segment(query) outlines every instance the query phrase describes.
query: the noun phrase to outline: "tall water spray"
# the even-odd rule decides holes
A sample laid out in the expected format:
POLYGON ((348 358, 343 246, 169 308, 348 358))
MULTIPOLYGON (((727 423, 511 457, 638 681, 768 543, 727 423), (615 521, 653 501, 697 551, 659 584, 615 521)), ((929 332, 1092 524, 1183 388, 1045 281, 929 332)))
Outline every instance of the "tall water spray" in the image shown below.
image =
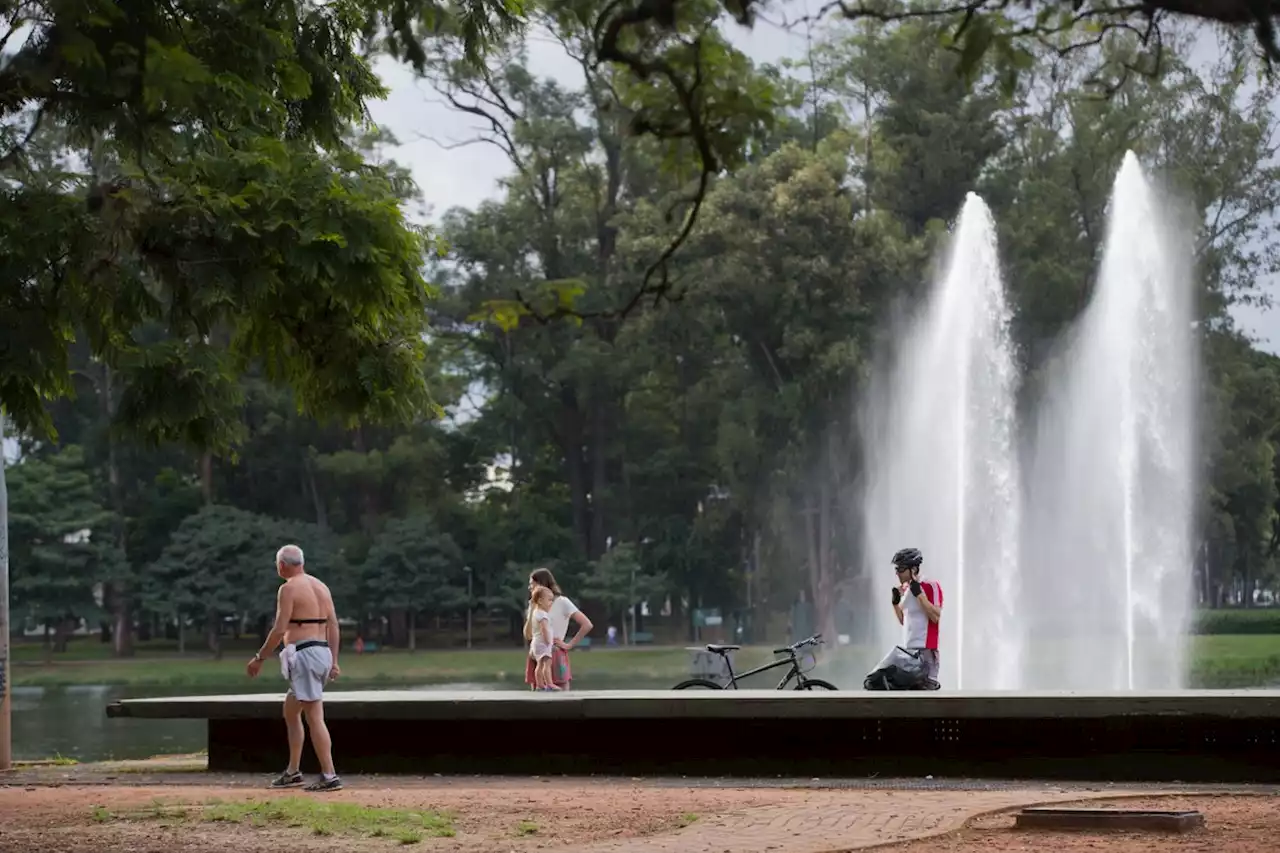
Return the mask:
POLYGON ((1027 629, 1027 670, 1019 686, 1033 688, 1122 689, 1171 689, 1181 686, 1190 589, 1197 364, 1192 316, 1189 240, 1178 239, 1162 205, 1131 151, 1125 158, 1114 185, 1103 261, 1094 295, 1057 362, 1050 367, 1039 410, 1026 483, 1026 528, 1021 559, 1023 583, 1018 610, 1027 629))
POLYGON ((1017 378, 1009 335, 1009 312, 1001 280, 992 215, 983 200, 970 192, 953 231, 948 259, 922 312, 900 336, 889 380, 870 402, 866 460, 868 490, 864 501, 867 556, 877 597, 871 606, 882 647, 902 642, 902 630, 892 615, 888 596, 894 580, 888 559, 898 547, 920 547, 926 556, 925 573, 944 587, 944 614, 941 622, 943 683, 952 688, 995 689, 1015 687, 1021 670, 1017 596, 1018 471, 1015 443, 1015 395, 1017 378))

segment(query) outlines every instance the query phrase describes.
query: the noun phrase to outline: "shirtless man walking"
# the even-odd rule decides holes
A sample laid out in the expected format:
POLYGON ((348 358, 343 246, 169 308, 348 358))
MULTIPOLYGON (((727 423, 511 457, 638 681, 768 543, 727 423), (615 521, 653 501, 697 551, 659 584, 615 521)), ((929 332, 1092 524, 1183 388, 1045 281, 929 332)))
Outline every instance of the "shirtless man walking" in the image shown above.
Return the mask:
POLYGON ((303 551, 295 545, 284 545, 276 554, 276 572, 285 582, 278 588, 276 620, 262 647, 247 664, 247 674, 252 678, 259 674, 265 658, 283 641, 282 670, 291 684, 284 703, 284 716, 287 726, 289 750, 288 768, 270 784, 274 788, 298 787, 303 784, 300 763, 305 734, 302 720, 305 715, 313 747, 321 765, 322 777, 305 790, 316 792, 338 791, 344 786, 334 770, 331 739, 324 719, 322 696, 325 683, 338 677, 339 626, 330 590, 323 582, 305 573, 303 551))

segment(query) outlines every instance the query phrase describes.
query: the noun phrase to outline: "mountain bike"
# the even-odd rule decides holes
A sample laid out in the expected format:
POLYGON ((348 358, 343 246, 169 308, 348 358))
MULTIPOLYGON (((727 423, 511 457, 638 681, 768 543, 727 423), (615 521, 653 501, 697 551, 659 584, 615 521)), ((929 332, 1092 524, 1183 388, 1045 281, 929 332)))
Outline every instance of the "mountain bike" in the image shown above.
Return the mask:
POLYGON ((737 689, 737 681, 776 668, 789 666, 788 674, 778 683, 777 690, 787 689, 790 683, 795 680, 794 690, 838 690, 835 686, 824 680, 807 678, 806 673, 816 666, 816 648, 822 642, 820 633, 781 649, 773 649, 773 654, 786 656, 738 675, 733 672, 729 653, 741 649, 740 645, 706 644, 706 651, 723 656, 729 675, 728 683, 723 685, 708 679, 690 679, 676 685, 673 690, 696 689, 737 689), (815 653, 807 656, 807 660, 803 664, 797 652, 813 647, 815 653))

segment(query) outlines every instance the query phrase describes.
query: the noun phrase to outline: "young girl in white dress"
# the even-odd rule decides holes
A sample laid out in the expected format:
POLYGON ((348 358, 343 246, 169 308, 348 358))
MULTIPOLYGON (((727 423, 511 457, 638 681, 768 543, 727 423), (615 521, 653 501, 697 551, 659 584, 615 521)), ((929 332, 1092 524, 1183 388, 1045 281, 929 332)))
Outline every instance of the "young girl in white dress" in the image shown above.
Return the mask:
POLYGON ((529 654, 535 665, 535 690, 556 691, 561 689, 553 683, 551 668, 554 643, 551 622, 551 611, 555 598, 554 593, 548 587, 538 586, 532 592, 526 633, 530 638, 529 654))

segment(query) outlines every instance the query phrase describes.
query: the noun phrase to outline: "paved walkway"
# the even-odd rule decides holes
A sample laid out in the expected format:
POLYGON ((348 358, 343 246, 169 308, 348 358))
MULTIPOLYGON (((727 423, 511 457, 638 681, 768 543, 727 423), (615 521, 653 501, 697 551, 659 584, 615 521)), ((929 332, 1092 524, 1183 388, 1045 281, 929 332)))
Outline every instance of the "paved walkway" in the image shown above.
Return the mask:
POLYGON ((698 819, 688 827, 671 834, 582 846, 582 853, 814 853, 857 850, 940 834, 961 828, 966 821, 981 813, 1036 804, 1125 796, 1128 790, 1111 790, 1095 793, 1030 788, 1017 790, 982 791, 902 790, 814 791, 802 806, 767 806, 698 819))

